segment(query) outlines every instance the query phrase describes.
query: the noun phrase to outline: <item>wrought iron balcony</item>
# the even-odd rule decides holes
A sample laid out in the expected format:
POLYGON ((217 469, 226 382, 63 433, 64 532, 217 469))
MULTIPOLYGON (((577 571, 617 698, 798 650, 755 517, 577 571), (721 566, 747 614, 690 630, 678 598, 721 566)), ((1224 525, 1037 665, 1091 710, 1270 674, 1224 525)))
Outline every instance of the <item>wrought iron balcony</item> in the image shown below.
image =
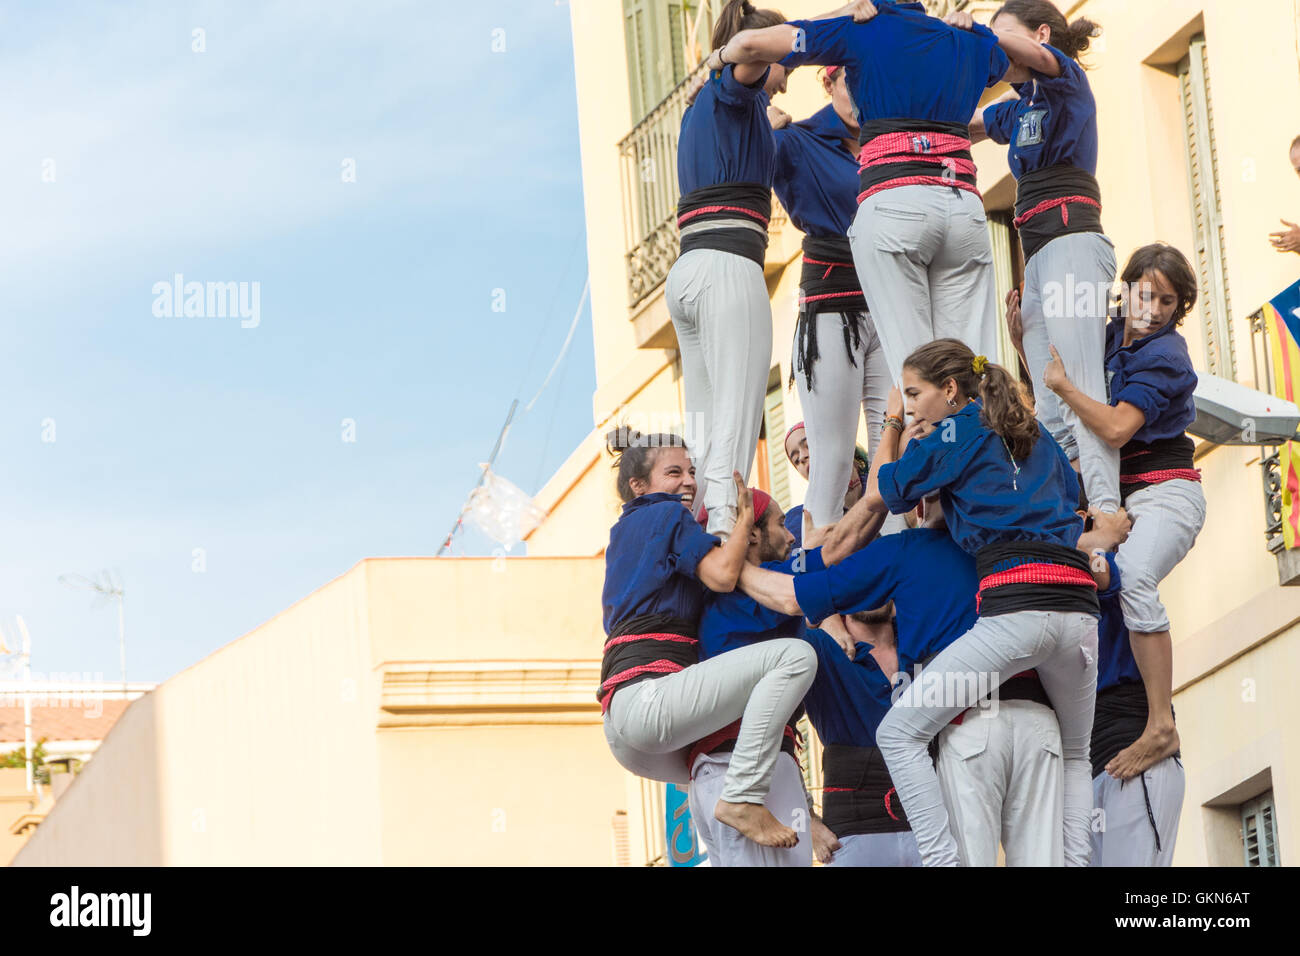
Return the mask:
MULTIPOLYGON (((683 114, 687 106, 686 97, 694 78, 702 71, 703 66, 687 77, 647 114, 619 144, 629 299, 629 306, 634 308, 653 293, 664 281, 679 252, 679 237, 676 222, 676 207, 680 197, 676 164, 678 138, 683 114)), ((777 231, 785 224, 787 217, 774 196, 769 231, 777 231)))

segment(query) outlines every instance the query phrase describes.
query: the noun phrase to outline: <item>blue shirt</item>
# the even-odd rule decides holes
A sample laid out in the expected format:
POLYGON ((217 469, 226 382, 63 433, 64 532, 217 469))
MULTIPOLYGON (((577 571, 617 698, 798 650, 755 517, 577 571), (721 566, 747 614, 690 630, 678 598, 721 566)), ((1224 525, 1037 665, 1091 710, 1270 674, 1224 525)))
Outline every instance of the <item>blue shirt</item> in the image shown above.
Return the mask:
MULTIPOLYGON (((728 593, 711 593, 701 616, 698 631, 700 659, 704 660, 758 641, 779 638, 802 638, 805 628, 803 616, 789 616, 762 606, 742 590, 738 588, 728 593)), ((803 552, 803 561, 799 562, 799 554, 792 550, 789 558, 781 562, 764 562, 759 567, 787 574, 795 573, 796 568, 803 567, 812 572, 825 569, 819 548, 803 552)))
POLYGON ((619 519, 611 530, 606 553, 606 575, 602 596, 604 629, 608 634, 629 617, 658 613, 669 614, 694 622, 701 612, 707 588, 694 576, 700 560, 721 541, 715 536, 705 533, 676 494, 652 493, 635 498, 624 505, 619 519))
POLYGON ((1106 558, 1110 571, 1109 587, 1099 591, 1100 617, 1098 624, 1099 651, 1098 658, 1098 692, 1123 683, 1142 683, 1140 671, 1132 653, 1129 630, 1125 625, 1119 599, 1122 583, 1120 573, 1112 553, 1107 553, 1106 558))
POLYGON ((1084 72, 1074 60, 1050 45, 1045 45, 1060 64, 1061 76, 1050 77, 1034 72, 1030 82, 1014 85, 1020 99, 990 105, 983 112, 984 125, 990 139, 1004 145, 1010 144, 1007 163, 1017 180, 1026 172, 1059 164, 1075 167, 1095 176, 1098 156, 1098 131, 1095 100, 1084 72))
POLYGON ((821 572, 796 575, 794 586, 799 605, 809 620, 820 621, 830 615, 877 609, 893 599, 895 607, 900 672, 910 673, 915 665, 947 646, 976 624, 976 595, 979 583, 974 560, 957 545, 945 530, 918 528, 884 536, 821 572))
POLYGON ((868 645, 858 644, 854 659, 850 660, 830 635, 818 629, 808 629, 803 637, 813 646, 818 658, 817 674, 804 699, 804 706, 822 744, 866 747, 875 746, 875 732, 891 705, 892 686, 871 655, 868 645))
POLYGON ((859 177, 856 155, 844 146, 844 139, 855 139, 830 104, 806 119, 775 131, 776 161, 773 188, 794 225, 807 235, 819 237, 844 237, 856 212, 859 177))
POLYGON ((677 149, 677 162, 680 192, 684 195, 700 188, 730 183, 754 183, 771 186, 775 165, 775 142, 767 112, 769 99, 763 87, 768 75, 767 70, 754 86, 746 86, 735 79, 732 65, 727 65, 720 74, 713 74, 683 115, 677 149))
POLYGON ((1065 453, 1040 423, 1038 438, 1027 458, 1016 461, 1020 472, 1015 475, 1003 438, 980 421, 980 402, 974 401, 944 420, 927 437, 910 443, 898 461, 882 464, 879 471, 879 492, 893 514, 911 510, 925 497, 938 491, 953 541, 972 556, 986 545, 999 542, 1043 541, 1074 549, 1082 532, 1082 522, 1075 512, 1079 493, 1078 480, 1065 453))
POLYGON ((1198 379, 1191 362, 1186 343, 1172 321, 1154 333, 1123 347, 1124 323, 1123 318, 1113 318, 1108 325, 1106 335, 1106 370, 1110 405, 1116 406, 1122 401, 1130 403, 1143 413, 1146 421, 1132 437, 1133 441, 1145 442, 1176 437, 1183 434, 1196 418, 1194 394, 1198 379))
POLYGON ((780 63, 792 67, 803 64, 842 65, 846 70, 846 81, 862 122, 879 119, 920 119, 969 124, 984 89, 1000 81, 1010 63, 992 31, 977 23, 970 31, 950 27, 937 18, 927 16, 919 3, 878 5, 878 15, 864 23, 857 23, 849 16, 817 21, 801 20, 790 22, 803 32, 804 49, 787 55, 780 63))

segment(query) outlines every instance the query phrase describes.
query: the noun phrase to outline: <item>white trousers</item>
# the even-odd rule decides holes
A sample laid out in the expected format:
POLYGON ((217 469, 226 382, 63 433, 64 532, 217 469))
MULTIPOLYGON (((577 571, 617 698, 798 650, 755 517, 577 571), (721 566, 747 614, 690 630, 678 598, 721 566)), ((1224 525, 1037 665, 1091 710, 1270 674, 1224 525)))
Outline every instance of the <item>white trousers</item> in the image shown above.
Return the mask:
POLYGON ((1131 493, 1127 500, 1126 509, 1133 524, 1129 536, 1116 552, 1115 560, 1121 576, 1120 602, 1125 624, 1132 632, 1155 633, 1171 629, 1168 614, 1159 597, 1158 585, 1190 551, 1205 521, 1206 503, 1200 482, 1176 478, 1131 493))
POLYGON ((694 249, 677 258, 666 279, 665 299, 677 337, 683 368, 687 442, 697 473, 697 506, 709 509, 708 533, 728 535, 735 523, 736 492, 732 472, 739 472, 748 483, 761 425, 772 350, 772 316, 762 267, 743 256, 712 249, 694 249))
POLYGON ((786 752, 778 755, 768 795, 763 802, 776 819, 798 833, 798 843, 792 848, 767 847, 751 841, 735 829, 718 821, 714 815, 715 806, 722 795, 730 754, 703 754, 696 759, 689 794, 690 814, 698 835, 706 846, 710 867, 772 866, 807 867, 812 866, 813 852, 810 831, 811 819, 798 763, 786 752))
POLYGON ((1053 710, 1038 702, 1022 700, 999 701, 996 709, 972 709, 960 725, 945 727, 938 736, 937 772, 962 866, 996 866, 1000 841, 1009 866, 1064 866, 1063 835, 1063 775, 1060 728, 1053 710))
POLYGON ((883 190, 862 202, 848 231, 855 264, 880 340, 892 383, 900 383, 903 361, 918 347, 943 336, 957 338, 993 362, 999 357, 995 277, 986 216, 981 200, 971 192, 948 187, 910 185, 883 190))
POLYGON ((1185 790, 1184 770, 1177 758, 1171 756, 1150 768, 1137 778, 1121 781, 1102 771, 1092 782, 1096 811, 1092 835, 1092 865, 1110 867, 1166 867, 1171 866, 1185 790))
POLYGON ((1044 369, 1050 360, 1049 344, 1056 347, 1070 381, 1088 396, 1104 404, 1107 400, 1105 365, 1105 333, 1109 290, 1117 270, 1113 243, 1102 233, 1077 233, 1056 237, 1040 248, 1027 263, 1022 307, 1023 343, 1033 384, 1037 417, 1071 459, 1078 460, 1088 501, 1103 511, 1115 511, 1119 506, 1119 452, 1106 444, 1081 422, 1075 412, 1043 384, 1044 369))
POLYGON ((612 754, 625 769, 649 779, 685 784, 690 781, 686 760, 691 746, 740 718, 740 733, 730 760, 723 797, 729 802, 762 803, 767 795, 787 720, 804 697, 816 673, 817 657, 811 645, 800 639, 786 638, 763 641, 739 648, 665 676, 639 682, 615 692, 603 724, 612 754))
POLYGON ((928 744, 951 719, 978 700, 981 692, 1022 671, 1035 668, 1060 722, 1064 776, 1064 849, 1067 865, 1087 866, 1090 847, 1089 827, 1092 805, 1089 752, 1097 674, 1097 619, 1082 612, 1024 611, 978 619, 972 629, 941 652, 898 698, 878 727, 876 739, 927 866, 960 864, 960 852, 952 833, 939 779, 927 751, 928 744))
POLYGON ((851 867, 921 867, 921 859, 913 833, 909 831, 900 832, 852 835, 838 838, 842 848, 833 853, 832 860, 826 866, 851 867))
MULTIPOLYGON (((841 313, 820 313, 815 318, 819 357, 813 368, 814 386, 810 392, 803 371, 795 369, 796 386, 803 414, 810 455, 809 483, 804 505, 816 527, 838 521, 844 515, 844 499, 852 473, 859 407, 865 413, 871 454, 878 445, 891 379, 871 317, 865 316, 858 347, 851 352, 845 347, 841 313)), ((797 355, 797 340, 792 354, 797 355)))

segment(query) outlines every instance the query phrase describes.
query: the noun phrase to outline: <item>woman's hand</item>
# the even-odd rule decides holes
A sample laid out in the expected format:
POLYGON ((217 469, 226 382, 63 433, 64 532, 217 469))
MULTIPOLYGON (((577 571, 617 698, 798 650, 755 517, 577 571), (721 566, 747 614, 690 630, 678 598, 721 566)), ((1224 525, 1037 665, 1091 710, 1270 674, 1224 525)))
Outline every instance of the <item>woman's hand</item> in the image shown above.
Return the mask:
POLYGON ((964 30, 971 30, 975 22, 971 14, 964 11, 952 11, 944 19, 944 23, 953 27, 964 30))
POLYGON ((725 65, 722 60, 721 53, 722 47, 712 51, 706 59, 705 64, 708 71, 721 71, 725 65))
POLYGON ((1064 368, 1063 362, 1054 346, 1048 345, 1052 357, 1044 369, 1043 378, 1045 386, 1055 392, 1059 393, 1072 384, 1064 368))
POLYGON ((1006 308, 1006 323, 1009 335, 1017 352, 1021 352, 1023 348, 1023 325, 1019 289, 1013 287, 1007 295, 1005 300, 1006 308))
POLYGON ((709 74, 707 70, 702 72, 694 78, 686 96, 686 101, 688 105, 692 105, 698 95, 707 83, 709 78, 709 74))
POLYGON ((1300 225, 1281 219, 1282 224, 1289 227, 1286 231, 1281 231, 1270 234, 1270 241, 1275 249, 1280 252, 1293 252, 1300 253, 1300 225))
POLYGON ((752 494, 748 487, 744 484, 744 480, 739 472, 735 470, 733 477, 737 490, 737 516, 736 527, 744 525, 747 532, 754 522, 754 516, 752 494))
POLYGON ((886 417, 893 417, 903 421, 905 412, 903 398, 901 392, 897 386, 892 386, 887 398, 886 417))
POLYGON ((845 5, 840 11, 840 15, 852 16, 855 22, 865 22, 877 15, 877 7, 869 0, 856 0, 845 5))
POLYGON ((789 126, 792 121, 792 117, 782 109, 774 105, 769 105, 767 109, 767 116, 773 130, 778 130, 789 126))

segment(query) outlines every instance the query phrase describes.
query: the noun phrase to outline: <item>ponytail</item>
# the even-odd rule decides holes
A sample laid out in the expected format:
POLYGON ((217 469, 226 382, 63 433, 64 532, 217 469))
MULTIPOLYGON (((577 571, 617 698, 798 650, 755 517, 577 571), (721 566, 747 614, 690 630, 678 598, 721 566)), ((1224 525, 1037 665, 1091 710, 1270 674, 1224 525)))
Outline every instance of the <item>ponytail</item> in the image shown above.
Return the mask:
POLYGON ((660 447, 687 447, 682 437, 674 434, 662 433, 644 434, 625 425, 614 429, 606 434, 607 451, 614 457, 613 468, 617 471, 616 484, 618 495, 624 503, 632 501, 636 496, 629 485, 633 478, 647 482, 656 460, 660 447))
POLYGON ((1089 48, 1091 39, 1100 34, 1100 27, 1094 22, 1086 18, 1080 18, 1068 23, 1057 7, 1048 0, 1006 0, 990 20, 990 26, 999 16, 1006 15, 1012 16, 1029 29, 1035 32, 1043 23, 1049 26, 1050 34, 1048 42, 1067 56, 1076 61, 1089 48))
POLYGON ((725 45, 733 36, 743 30, 765 28, 786 22, 786 18, 777 11, 765 9, 757 9, 747 0, 728 0, 716 20, 712 36, 712 49, 718 49, 725 45))
POLYGON ((982 399, 981 421, 1003 439, 1011 456, 1018 461, 1028 457, 1039 437, 1039 426, 1033 413, 1023 400, 1020 386, 1005 368, 976 356, 970 348, 957 339, 941 338, 921 347, 909 355, 904 364, 933 386, 942 387, 950 378, 964 397, 982 399))

